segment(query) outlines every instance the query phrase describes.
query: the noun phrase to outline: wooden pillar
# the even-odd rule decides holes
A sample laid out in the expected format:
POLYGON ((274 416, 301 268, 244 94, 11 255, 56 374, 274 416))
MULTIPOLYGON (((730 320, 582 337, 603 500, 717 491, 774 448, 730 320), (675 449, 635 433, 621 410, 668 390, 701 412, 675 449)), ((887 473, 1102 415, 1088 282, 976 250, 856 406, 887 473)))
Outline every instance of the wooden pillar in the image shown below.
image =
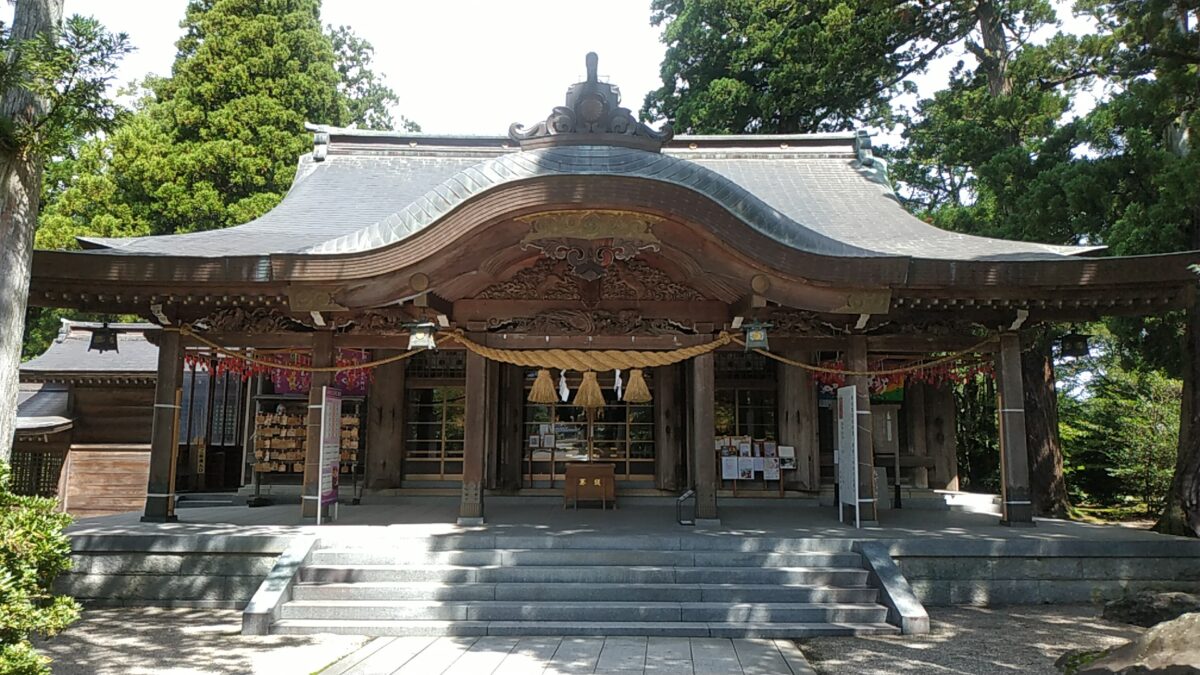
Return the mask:
POLYGON ((485 454, 484 463, 486 480, 485 485, 487 489, 496 489, 499 484, 499 469, 500 465, 499 448, 499 399, 500 363, 492 360, 486 360, 485 379, 486 388, 485 399, 485 454))
MULTIPOLYGON (((914 457, 923 459, 929 456, 926 432, 925 397, 927 386, 920 382, 910 382, 905 385, 904 400, 904 409, 908 443, 909 450, 914 457)), ((929 488, 929 468, 925 466, 915 466, 914 471, 914 486, 920 488, 929 488)))
POLYGON ((956 405, 953 387, 947 383, 936 387, 929 385, 924 385, 925 438, 927 451, 934 460, 934 471, 929 483, 932 488, 955 491, 959 490, 957 454, 956 417, 956 405))
POLYGON ((657 488, 664 490, 677 490, 679 486, 678 467, 683 433, 680 410, 680 398, 678 394, 680 365, 659 366, 653 370, 653 399, 655 423, 654 435, 655 443, 655 472, 657 488))
MULTIPOLYGON (((364 481, 368 489, 377 490, 401 487, 404 453, 405 377, 407 360, 402 360, 381 366, 375 370, 368 389, 367 401, 366 444, 366 464, 364 481)), ((374 350, 371 356, 375 359, 382 359, 398 355, 398 350, 374 350)))
MULTIPOLYGON (((333 382, 332 374, 328 372, 312 372, 307 413, 306 447, 302 495, 302 518, 316 518, 320 506, 320 485, 321 469, 320 462, 322 389, 333 382)), ((331 330, 319 330, 312 333, 312 366, 317 367, 327 367, 335 364, 334 335, 331 330)))
POLYGON ((500 364, 499 403, 499 419, 497 423, 499 439, 499 486, 505 490, 514 491, 520 488, 522 483, 524 450, 527 440, 524 424, 525 388, 525 371, 523 367, 509 364, 500 364))
MULTIPOLYGON (((856 422, 858 446, 859 509, 862 523, 877 523, 877 495, 875 489, 873 436, 869 386, 871 379, 867 376, 854 376, 848 378, 848 384, 856 387, 857 418, 856 422)), ((849 343, 846 361, 848 370, 863 371, 868 370, 867 346, 866 335, 852 335, 849 339, 849 343)))
POLYGON ((487 431, 488 412, 487 359, 469 350, 465 357, 465 418, 462 490, 458 523, 462 525, 477 525, 484 523, 483 496, 483 485, 486 473, 487 431))
POLYGON ((1002 525, 1033 526, 1033 520, 1026 439, 1020 341, 1017 332, 1007 332, 1000 335, 1000 348, 996 357, 996 371, 1001 461, 1002 525))
MULTIPOLYGON (((791 366, 779 365, 777 372, 779 444, 796 447, 797 469, 787 487, 807 491, 819 491, 818 405, 815 384, 809 371, 791 366)), ((785 352, 784 357, 810 365, 813 361, 811 352, 785 352)))
POLYGON ((183 352, 179 333, 174 331, 162 331, 158 350, 157 375, 152 422, 151 451, 146 500, 142 522, 173 522, 177 520, 175 513, 175 484, 178 450, 178 431, 183 373, 183 352))
POLYGON ((695 357, 691 361, 692 375, 689 396, 692 421, 690 442, 694 468, 696 497, 696 523, 718 524, 717 497, 718 475, 716 463, 714 406, 715 402, 715 382, 714 357, 712 352, 695 357))

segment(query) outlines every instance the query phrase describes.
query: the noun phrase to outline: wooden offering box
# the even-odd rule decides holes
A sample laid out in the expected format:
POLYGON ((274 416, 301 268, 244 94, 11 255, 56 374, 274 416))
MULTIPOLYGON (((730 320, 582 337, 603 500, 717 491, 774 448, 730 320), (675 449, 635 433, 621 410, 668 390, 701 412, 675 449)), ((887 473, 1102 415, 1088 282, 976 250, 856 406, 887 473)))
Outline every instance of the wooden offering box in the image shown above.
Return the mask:
POLYGON ((603 509, 610 503, 616 508, 615 491, 615 476, 614 465, 584 462, 566 464, 564 491, 564 510, 570 502, 577 508, 579 500, 600 501, 603 509))

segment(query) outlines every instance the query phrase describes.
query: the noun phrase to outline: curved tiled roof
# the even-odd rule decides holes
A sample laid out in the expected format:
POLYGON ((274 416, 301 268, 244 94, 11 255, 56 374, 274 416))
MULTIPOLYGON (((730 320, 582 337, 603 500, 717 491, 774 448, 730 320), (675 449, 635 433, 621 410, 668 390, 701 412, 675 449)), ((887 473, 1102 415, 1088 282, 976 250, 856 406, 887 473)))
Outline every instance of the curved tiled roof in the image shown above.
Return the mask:
POLYGON ((616 176, 661 182, 689 189, 721 205, 750 227, 784 245, 813 254, 837 257, 910 257, 955 260, 1036 260, 1074 255, 1093 249, 991 239, 943 231, 915 218, 904 209, 875 166, 864 165, 853 152, 852 135, 772 136, 772 147, 753 137, 680 137, 661 154, 627 147, 580 145, 518 151, 502 146, 502 139, 483 137, 450 138, 322 129, 336 138, 323 160, 310 154, 302 159, 293 187, 279 205, 253 222, 223 230, 169 236, 85 240, 114 253, 206 257, 301 253, 315 255, 361 252, 389 246, 429 227, 469 199, 514 183, 556 176, 616 176))

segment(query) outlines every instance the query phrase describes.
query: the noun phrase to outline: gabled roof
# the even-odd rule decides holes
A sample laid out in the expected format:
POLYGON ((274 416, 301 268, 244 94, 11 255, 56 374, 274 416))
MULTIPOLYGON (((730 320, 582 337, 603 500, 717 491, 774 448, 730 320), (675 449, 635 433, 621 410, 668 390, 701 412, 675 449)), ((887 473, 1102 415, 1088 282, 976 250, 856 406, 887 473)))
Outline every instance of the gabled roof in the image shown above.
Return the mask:
POLYGON ((113 253, 199 257, 247 256, 292 253, 316 255, 362 252, 394 244, 424 229, 474 197, 521 181, 552 176, 588 175, 629 177, 685 187, 720 203, 750 227, 787 246, 813 254, 841 257, 915 257, 949 260, 1041 260, 1077 255, 1095 249, 1007 241, 946 232, 915 218, 902 207, 885 176, 886 164, 869 154, 869 138, 851 133, 835 134, 748 136, 679 136, 664 145, 661 152, 611 145, 574 145, 521 150, 507 137, 386 133, 319 126, 314 128, 318 143, 314 152, 301 158, 294 184, 279 205, 251 223, 223 230, 176 235, 115 239, 83 238, 86 246, 113 253))
POLYGON ((20 373, 23 379, 90 377, 133 375, 143 376, 156 374, 158 349, 145 338, 145 331, 159 329, 152 323, 111 323, 108 327, 118 332, 118 351, 101 352, 88 350, 93 330, 104 325, 99 323, 64 320, 58 336, 45 352, 20 365, 20 373))

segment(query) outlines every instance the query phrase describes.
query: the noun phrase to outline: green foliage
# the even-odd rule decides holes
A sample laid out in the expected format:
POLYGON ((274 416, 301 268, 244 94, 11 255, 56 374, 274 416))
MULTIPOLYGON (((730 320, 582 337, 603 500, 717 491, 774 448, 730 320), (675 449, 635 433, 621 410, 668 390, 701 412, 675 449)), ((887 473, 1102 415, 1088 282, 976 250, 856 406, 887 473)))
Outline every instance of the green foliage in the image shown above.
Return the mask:
POLYGON ((45 112, 33 120, 19 114, 13 119, 5 118, 0 125, 0 148, 40 157, 52 157, 64 151, 74 139, 109 128, 118 111, 105 94, 119 59, 131 50, 126 33, 110 33, 95 19, 72 15, 56 30, 14 43, 5 26, 0 34, 0 48, 9 56, 0 67, 0 89, 17 88, 46 102, 45 112))
POLYGON ((909 88, 907 77, 921 71, 946 45, 963 36, 952 3, 898 2, 891 0, 816 0, 802 3, 767 0, 653 0, 652 23, 662 26, 667 49, 661 70, 663 86, 646 97, 643 116, 669 119, 680 133, 785 133, 842 130, 868 123, 889 123, 892 115, 890 100, 894 94, 909 88))
POLYGON ((0 462, 0 674, 34 674, 49 673, 48 660, 36 653, 30 642, 31 636, 50 636, 62 630, 79 617, 79 606, 69 597, 53 595, 50 587, 56 577, 70 568, 70 543, 63 530, 71 521, 70 516, 56 511, 56 502, 51 499, 15 495, 10 490, 10 470, 7 464, 0 462))
POLYGON ((1078 359, 1065 374, 1059 402, 1065 470, 1076 499, 1102 505, 1138 502, 1149 514, 1161 511, 1175 465, 1178 439, 1182 383, 1156 370, 1146 368, 1132 369, 1124 367, 1118 339, 1108 334, 1102 334, 1089 357, 1078 359))
POLYGON ((998 493, 1000 488, 1000 473, 995 381, 989 376, 980 376, 955 386, 957 456, 960 488, 966 491, 998 493))
MULTIPOLYGON (((59 172, 46 192, 51 198, 44 210, 37 239, 39 248, 73 248, 78 236, 114 237, 177 233, 222 228, 251 221, 275 206, 291 185, 298 157, 311 149, 311 138, 304 128, 305 121, 376 128, 391 124, 396 96, 370 68, 372 46, 343 27, 322 31, 319 0, 192 0, 187 8, 172 77, 146 80, 134 108, 113 133, 80 141, 69 154, 70 173, 59 172)), ((401 118, 407 129, 416 125, 401 118)))

